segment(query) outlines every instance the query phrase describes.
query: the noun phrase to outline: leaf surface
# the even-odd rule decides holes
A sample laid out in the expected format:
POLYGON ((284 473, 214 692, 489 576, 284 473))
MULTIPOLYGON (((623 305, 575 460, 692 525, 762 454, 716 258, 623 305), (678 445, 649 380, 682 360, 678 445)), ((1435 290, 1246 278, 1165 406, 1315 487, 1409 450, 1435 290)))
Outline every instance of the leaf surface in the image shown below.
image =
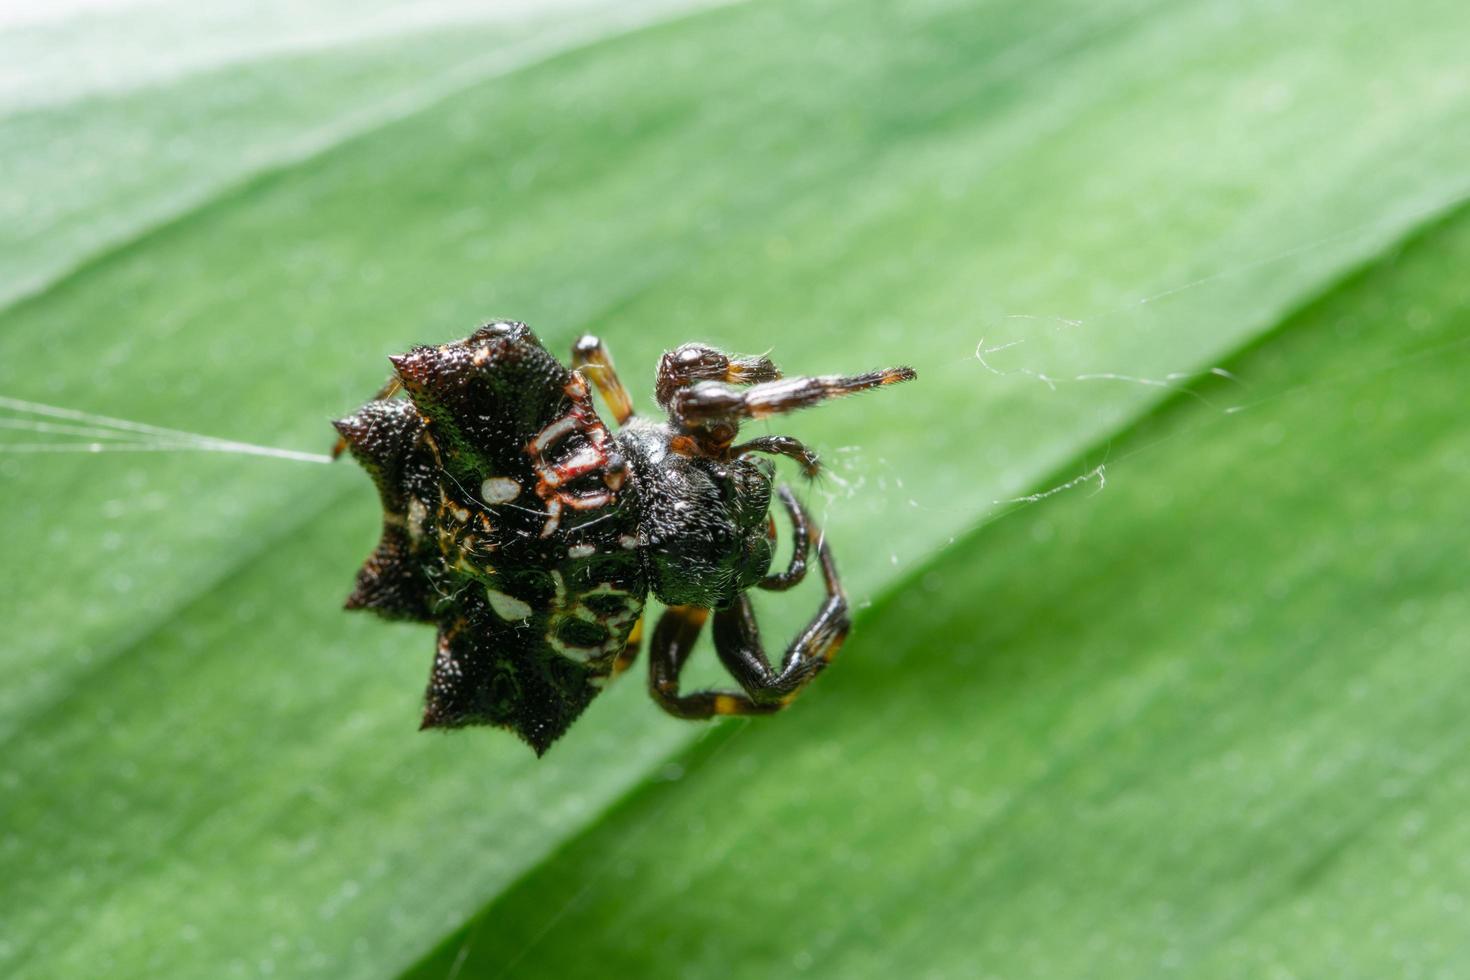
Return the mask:
MULTIPOLYGON (((0 649, 0 967, 20 974, 382 976, 419 966, 429 975, 625 966, 654 973, 875 973, 898 961, 935 975, 1084 975, 1101 962, 1128 976, 1172 967, 1225 973, 1234 961, 1322 968, 1333 946, 1288 942, 1298 924, 1385 963, 1401 947, 1367 928, 1368 904, 1339 905, 1409 852, 1395 819, 1447 835, 1456 733, 1452 658, 1465 616, 1454 505, 1466 471, 1454 378, 1465 326, 1461 219, 1395 257, 1395 242, 1460 200, 1470 109, 1459 44, 1470 18, 1461 4, 1055 3, 753 4, 717 9, 588 46, 479 84, 213 197, 0 313, 0 393, 256 443, 310 450, 383 378, 386 353, 458 336, 494 314, 527 320, 555 350, 589 329, 607 338, 643 409, 657 352, 693 337, 773 356, 791 373, 914 363, 921 381, 781 424, 827 453, 832 476, 809 492, 863 612, 843 659, 789 715, 713 733, 660 716, 633 681, 612 689, 541 763, 502 732, 426 737, 412 731, 433 642, 424 630, 343 615, 337 607, 375 533, 374 496, 360 472, 219 454, 0 455, 5 643, 0 649), (1104 463, 1106 475, 1031 505, 1002 502, 1068 484, 1104 463)), ((1439 860, 1393 913, 1431 967, 1455 951, 1439 919, 1458 883, 1439 860)), ((799 627, 812 595, 761 604, 772 643, 799 627)))

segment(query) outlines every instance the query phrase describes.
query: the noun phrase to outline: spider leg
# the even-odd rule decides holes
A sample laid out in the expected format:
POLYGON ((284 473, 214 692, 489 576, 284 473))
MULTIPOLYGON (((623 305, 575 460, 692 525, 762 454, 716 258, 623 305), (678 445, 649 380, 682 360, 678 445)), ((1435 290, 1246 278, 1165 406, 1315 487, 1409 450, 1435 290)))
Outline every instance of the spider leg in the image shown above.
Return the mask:
POLYGON ((641 649, 644 626, 644 616, 640 614, 629 635, 624 649, 618 653, 612 664, 611 677, 616 678, 628 669, 635 661, 641 649))
POLYGON ((741 594, 733 606, 715 613, 714 638, 719 659, 743 689, 744 693, 704 690, 687 693, 679 692, 679 677, 708 616, 708 609, 690 606, 670 607, 656 628, 651 649, 650 690, 656 701, 671 714, 686 719, 705 719, 720 715, 764 715, 782 710, 833 658, 849 631, 848 608, 833 561, 825 542, 817 545, 829 595, 812 621, 786 651, 779 671, 771 665, 762 647, 753 609, 746 595, 741 594))
MULTIPOLYGON (((391 399, 402 389, 402 384, 400 379, 394 374, 368 401, 379 401, 391 399)), ((332 459, 338 459, 348 447, 348 441, 344 435, 336 440, 330 454, 332 459)))
POLYGON ((801 377, 758 384, 742 392, 718 383, 704 382, 678 390, 670 398, 668 409, 672 420, 687 430, 722 423, 738 425, 743 420, 761 419, 813 406, 827 400, 870 389, 912 380, 916 376, 912 368, 900 367, 850 376, 821 376, 801 377))
POLYGON ((677 391, 701 381, 716 381, 738 385, 749 385, 777 380, 783 375, 770 359, 762 355, 752 356, 732 355, 704 344, 690 343, 665 353, 660 360, 657 373, 656 394, 659 405, 666 407, 677 391))
MULTIPOLYGON (((768 575, 757 584, 761 588, 772 591, 784 591, 797 585, 804 579, 807 569, 807 561, 811 546, 811 526, 809 517, 788 486, 780 486, 777 491, 791 519, 793 534, 793 548, 790 564, 785 571, 768 575)), ((775 537, 773 520, 771 537, 775 537)))
POLYGON ((623 425, 635 414, 631 397, 617 375, 611 356, 599 338, 592 335, 584 335, 573 345, 572 360, 572 369, 581 371, 597 388, 608 405, 618 425, 623 425))
POLYGON ((773 668, 764 651, 753 609, 747 595, 741 594, 732 606, 716 613, 713 630, 716 651, 722 663, 755 703, 764 708, 778 709, 786 706, 835 657, 850 629, 847 600, 842 590, 830 551, 825 542, 818 540, 817 549, 828 596, 813 619, 785 652, 779 669, 773 668))
POLYGON ((803 473, 807 478, 814 478, 820 473, 821 467, 818 455, 798 440, 789 436, 763 436, 731 447, 730 453, 737 457, 752 453, 760 453, 784 457, 794 460, 802 467, 803 473))
POLYGON ((649 686, 652 697, 666 712, 680 718, 695 720, 706 719, 719 715, 752 715, 773 713, 781 708, 781 704, 759 704, 746 694, 708 690, 680 693, 679 678, 710 612, 706 608, 694 606, 672 606, 667 609, 656 627, 651 641, 649 686))

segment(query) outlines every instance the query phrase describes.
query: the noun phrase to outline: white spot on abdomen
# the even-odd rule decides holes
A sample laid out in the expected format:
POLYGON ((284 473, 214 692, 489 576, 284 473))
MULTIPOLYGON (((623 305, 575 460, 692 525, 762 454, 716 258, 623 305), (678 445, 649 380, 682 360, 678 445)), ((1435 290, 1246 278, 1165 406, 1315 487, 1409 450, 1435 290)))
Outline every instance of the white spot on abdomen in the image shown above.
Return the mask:
POLYGON ((408 505, 407 516, 407 529, 411 540, 417 542, 424 537, 426 524, 428 519, 428 508, 419 498, 411 498, 408 505))
POLYGON ((481 497, 488 504, 500 504, 512 501, 519 495, 522 489, 521 485, 513 479, 505 477, 491 477, 482 482, 481 489, 481 497))
POLYGON ((489 603, 498 616, 505 620, 514 622, 527 620, 532 614, 532 609, 526 602, 502 592, 487 587, 486 592, 489 603))
POLYGON ((568 549, 568 556, 574 559, 578 559, 588 557, 596 553, 596 547, 590 544, 579 544, 573 546, 568 549))

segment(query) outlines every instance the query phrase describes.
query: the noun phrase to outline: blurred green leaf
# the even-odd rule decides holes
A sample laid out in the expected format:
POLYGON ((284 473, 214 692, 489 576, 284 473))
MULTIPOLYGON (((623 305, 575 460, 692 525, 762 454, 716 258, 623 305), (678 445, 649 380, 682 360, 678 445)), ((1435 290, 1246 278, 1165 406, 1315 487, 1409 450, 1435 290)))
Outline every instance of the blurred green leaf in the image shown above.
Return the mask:
POLYGON ((710 0, 647 0, 615 5, 602 0, 554 0, 486 5, 463 0, 430 0, 409 6, 385 0, 314 0, 309 5, 272 0, 221 0, 208 4, 132 0, 113 7, 0 24, 9 71, 0 74, 0 147, 5 148, 5 181, 0 187, 0 304, 42 290, 88 259, 237 188, 264 172, 297 165, 326 149, 434 104, 448 95, 670 12, 707 6, 710 0))
MULTIPOLYGON (((1457 222, 1391 260, 1393 243, 1462 196, 1470 101, 1460 48, 1470 14, 1460 3, 860 4, 833 1, 723 8, 586 47, 469 89, 216 197, 0 313, 0 393, 258 443, 313 449, 382 378, 384 353, 460 335, 491 314, 525 318, 558 350, 584 329, 602 333, 635 383, 662 349, 692 337, 773 354, 791 372, 915 363, 921 382, 782 424, 827 452, 834 474, 811 495, 863 611, 844 658, 791 713, 755 725, 708 729, 662 718, 634 682, 615 687, 541 763, 502 732, 423 737, 412 730, 433 643, 426 631, 341 615, 339 600, 375 532, 374 500, 360 472, 202 455, 0 456, 5 642, 0 651, 0 968, 23 975, 377 975, 422 970, 781 974, 787 972, 1037 975, 1288 970, 1382 976, 1411 954, 1427 971, 1454 958, 1457 652, 1464 636, 1458 509, 1466 468, 1457 372, 1463 372, 1465 232, 1457 222), (1069 484, 1104 463, 1106 476, 1030 505, 997 503, 1069 484)), ((800 624, 810 595, 762 606, 772 639, 800 624)))

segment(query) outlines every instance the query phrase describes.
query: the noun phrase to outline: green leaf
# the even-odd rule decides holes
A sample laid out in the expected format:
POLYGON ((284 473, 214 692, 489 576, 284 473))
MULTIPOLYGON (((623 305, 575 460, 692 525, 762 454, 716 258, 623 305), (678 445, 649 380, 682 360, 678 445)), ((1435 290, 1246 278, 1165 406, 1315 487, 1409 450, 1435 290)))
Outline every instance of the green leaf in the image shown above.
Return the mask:
MULTIPOLYGON (((0 970, 34 976, 733 974, 1095 975, 1451 972, 1459 960, 1460 658, 1465 633, 1463 388, 1470 218, 1460 213, 1398 253, 1396 242, 1461 199, 1470 107, 1460 51, 1470 15, 1460 4, 864 4, 813 1, 722 8, 603 41, 489 80, 231 189, 103 254, 59 243, 77 270, 0 314, 0 394, 246 441, 313 451, 384 375, 383 355, 508 314, 530 322, 555 349, 589 328, 605 336, 635 388, 665 347, 695 337, 772 355, 792 373, 914 363, 920 382, 781 423, 828 454, 833 476, 809 492, 862 610, 843 658, 787 715, 704 728, 661 717, 634 681, 613 688, 541 762, 502 732, 427 737, 412 730, 433 643, 426 630, 344 615, 337 607, 376 530, 373 494, 358 471, 215 454, 0 455, 5 641, 0 647, 0 970)), ((770 641, 795 631, 816 600, 808 591, 761 605, 770 641)), ((139 105, 203 104, 219 75, 138 94, 139 105)), ((331 56, 339 81, 389 53, 349 45, 331 56)))
POLYGON ((190 210, 264 172, 299 164, 333 145, 417 112, 460 90, 519 69, 589 41, 710 0, 647 0, 618 6, 591 0, 544 0, 532 7, 478 5, 446 0, 397 7, 382 0, 326 0, 267 8, 239 0, 193 5, 173 0, 16 22, 4 33, 10 71, 0 81, 0 146, 7 146, 6 190, 0 194, 0 303, 41 290, 88 258, 190 210))

